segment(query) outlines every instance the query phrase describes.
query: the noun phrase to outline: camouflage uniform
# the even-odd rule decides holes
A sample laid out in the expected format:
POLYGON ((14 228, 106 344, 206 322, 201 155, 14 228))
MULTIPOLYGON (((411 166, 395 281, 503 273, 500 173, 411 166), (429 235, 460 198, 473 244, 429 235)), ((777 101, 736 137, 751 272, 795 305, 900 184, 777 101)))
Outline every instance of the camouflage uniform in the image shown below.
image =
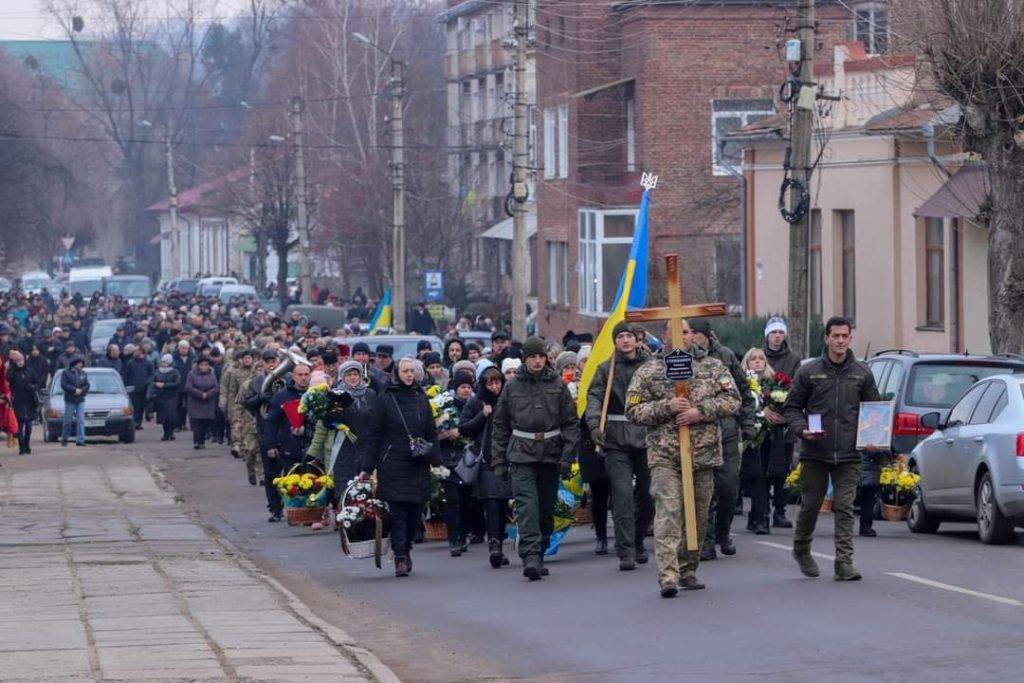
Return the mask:
POLYGON ((232 422, 232 438, 237 440, 238 451, 245 461, 247 473, 254 474, 257 480, 264 480, 264 470, 260 452, 259 432, 257 425, 256 417, 245 407, 245 401, 250 393, 250 386, 255 373, 250 373, 245 381, 240 381, 231 404, 234 414, 232 422))
MULTIPOLYGON (((646 443, 651 476, 651 491, 655 504, 654 532, 655 536, 655 553, 659 571, 659 582, 662 587, 675 586, 681 578, 695 575, 700 553, 686 551, 683 532, 683 507, 678 432, 669 402, 674 396, 676 383, 665 378, 665 362, 659 358, 650 361, 638 370, 631 381, 627 395, 627 415, 631 421, 647 427, 646 443)), ((688 381, 691 403, 701 413, 702 421, 689 426, 694 472, 694 488, 698 539, 703 538, 706 530, 709 505, 714 489, 714 468, 723 464, 719 420, 737 414, 741 404, 739 393, 728 369, 718 360, 707 356, 705 352, 694 345, 694 378, 688 381)))
POLYGON ((246 385, 253 376, 255 371, 253 367, 246 368, 239 359, 232 367, 224 372, 221 380, 220 409, 227 417, 230 427, 229 440, 230 448, 233 454, 241 454, 241 446, 242 436, 241 427, 237 424, 243 413, 247 412, 242 404, 236 400, 239 388, 246 385))

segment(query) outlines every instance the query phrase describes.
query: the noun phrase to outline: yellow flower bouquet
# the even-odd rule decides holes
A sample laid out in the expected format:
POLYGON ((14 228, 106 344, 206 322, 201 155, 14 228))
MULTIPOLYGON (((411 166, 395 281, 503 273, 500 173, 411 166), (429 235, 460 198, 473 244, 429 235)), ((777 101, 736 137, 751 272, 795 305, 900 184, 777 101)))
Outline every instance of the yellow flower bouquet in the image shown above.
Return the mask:
POLYGON ((915 499, 920 479, 919 475, 906 470, 902 462, 896 462, 891 465, 882 468, 879 477, 879 484, 882 500, 885 504, 900 506, 907 506, 915 499))

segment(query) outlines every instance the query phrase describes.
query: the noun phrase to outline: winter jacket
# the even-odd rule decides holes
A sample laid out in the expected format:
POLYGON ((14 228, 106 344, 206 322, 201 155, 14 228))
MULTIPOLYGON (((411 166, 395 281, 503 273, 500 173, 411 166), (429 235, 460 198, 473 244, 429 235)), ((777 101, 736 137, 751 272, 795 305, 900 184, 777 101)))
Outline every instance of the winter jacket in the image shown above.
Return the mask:
POLYGON ((528 463, 555 464, 571 461, 575 455, 579 440, 579 424, 574 403, 568 389, 557 374, 549 365, 536 374, 531 374, 523 364, 511 382, 507 383, 497 404, 493 421, 492 448, 492 463, 500 476, 509 463, 528 463), (534 435, 530 437, 515 435, 513 431, 534 435), (559 432, 548 437, 543 435, 559 432))
MULTIPOLYGON (((191 372, 195 361, 196 355, 190 350, 186 356, 182 356, 175 351, 172 362, 174 367, 182 378, 187 378, 191 372)), ((186 390, 183 384, 179 389, 179 393, 185 393, 186 390)))
POLYGON ((170 366, 165 369, 158 367, 153 376, 152 385, 152 394, 159 424, 177 425, 179 421, 178 416, 178 398, 182 382, 180 374, 176 368, 170 366), (156 383, 162 383, 163 387, 157 387, 156 383))
POLYGON ((468 400, 460 415, 459 430, 462 435, 473 440, 473 450, 482 457, 475 494, 479 499, 492 499, 505 500, 511 497, 511 490, 508 482, 495 475, 492 465, 492 436, 494 411, 489 417, 483 413, 484 404, 496 407, 500 394, 496 395, 486 389, 481 382, 473 396, 468 400))
POLYGON ((615 368, 612 391, 609 400, 603 438, 599 435, 602 409, 612 360, 605 361, 598 366, 588 388, 585 418, 590 434, 598 441, 613 447, 641 450, 646 449, 646 428, 625 420, 626 405, 625 398, 631 380, 637 369, 652 357, 647 352, 638 350, 636 356, 631 359, 619 352, 615 351, 615 368))
POLYGON ((708 356, 715 358, 722 362, 729 371, 738 390, 741 400, 741 406, 739 412, 734 415, 723 419, 721 423, 723 441, 740 438, 741 434, 748 438, 754 437, 756 406, 753 395, 750 390, 745 371, 733 351, 712 339, 708 349, 708 356))
POLYGON ((219 391, 219 385, 215 375, 212 370, 202 373, 197 369, 193 369, 186 380, 185 391, 187 395, 187 410, 189 419, 214 419, 219 391))
POLYGON ((288 461, 297 462, 302 458, 304 449, 301 437, 291 433, 291 425, 283 407, 287 403, 294 400, 300 400, 304 392, 296 388, 293 381, 289 381, 286 387, 277 392, 269 401, 269 407, 262 425, 263 444, 268 449, 278 449, 278 457, 288 461))
POLYGON ((791 431, 800 436, 808 427, 807 415, 816 413, 822 415, 822 427, 826 434, 824 438, 817 440, 802 440, 800 460, 817 460, 832 463, 859 461, 860 456, 855 447, 860 403, 880 400, 873 374, 867 364, 857 359, 849 349, 842 363, 836 364, 829 359, 826 350, 822 356, 804 365, 798 370, 784 407, 783 412, 791 431))
POLYGON ((763 349, 769 365, 774 372, 780 372, 794 378, 801 364, 801 358, 790 349, 787 341, 784 340, 778 351, 771 350, 766 343, 763 349))
POLYGON ((395 378, 376 399, 363 453, 362 471, 377 471, 379 484, 378 497, 386 501, 424 504, 430 499, 430 464, 438 462, 439 454, 436 427, 426 395, 418 385, 407 386, 395 378), (424 439, 431 444, 430 453, 425 457, 414 459, 411 455, 410 436, 424 439))
POLYGON ((61 387, 64 394, 64 399, 66 404, 76 404, 84 401, 90 387, 86 373, 84 369, 73 369, 69 367, 61 375, 61 387), (76 395, 75 389, 82 389, 81 393, 76 395))
POLYGON ((25 418, 32 419, 39 404, 38 395, 42 380, 28 364, 19 368, 12 363, 7 366, 7 379, 12 392, 12 403, 19 421, 25 418))
POLYGON ((138 358, 132 357, 124 364, 124 381, 126 385, 134 387, 134 393, 145 395, 149 384, 152 380, 155 373, 154 368, 150 361, 144 358, 138 358))
MULTIPOLYGON (((341 421, 351 432, 351 438, 346 436, 339 446, 332 473, 339 489, 343 487, 360 473, 363 459, 362 454, 366 441, 365 437, 371 428, 373 417, 372 411, 376 405, 377 395, 373 390, 367 388, 364 394, 343 410, 341 421)), ((343 436, 335 427, 326 426, 323 420, 318 420, 312 440, 306 454, 326 464, 330 461, 331 452, 343 436)))
POLYGON ((94 367, 103 368, 107 368, 115 370, 123 379, 124 375, 124 368, 122 358, 119 356, 115 358, 110 356, 109 354, 95 360, 93 364, 94 367))

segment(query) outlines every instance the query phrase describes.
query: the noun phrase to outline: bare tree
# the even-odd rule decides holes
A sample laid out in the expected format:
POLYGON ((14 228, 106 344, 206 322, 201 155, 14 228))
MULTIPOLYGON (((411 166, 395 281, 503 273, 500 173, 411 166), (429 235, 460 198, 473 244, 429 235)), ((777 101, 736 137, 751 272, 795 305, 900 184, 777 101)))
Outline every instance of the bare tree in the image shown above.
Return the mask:
POLYGON ((973 0, 905 0, 899 3, 898 27, 908 33, 902 37, 922 55, 938 90, 958 104, 963 112, 959 130, 964 151, 979 155, 987 165, 991 187, 988 207, 983 208, 982 220, 988 218, 989 330, 993 352, 1024 353, 1024 278, 1024 152, 1019 143, 1024 117, 1024 1, 980 2, 973 0))

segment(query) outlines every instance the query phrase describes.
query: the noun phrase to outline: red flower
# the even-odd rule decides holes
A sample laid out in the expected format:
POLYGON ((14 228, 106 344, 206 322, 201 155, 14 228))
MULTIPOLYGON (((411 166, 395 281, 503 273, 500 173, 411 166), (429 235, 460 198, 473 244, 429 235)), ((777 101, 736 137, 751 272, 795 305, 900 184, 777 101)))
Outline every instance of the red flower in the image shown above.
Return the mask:
POLYGON ((792 382, 792 378, 785 373, 781 372, 776 372, 774 378, 777 383, 783 387, 787 389, 791 387, 792 382))

